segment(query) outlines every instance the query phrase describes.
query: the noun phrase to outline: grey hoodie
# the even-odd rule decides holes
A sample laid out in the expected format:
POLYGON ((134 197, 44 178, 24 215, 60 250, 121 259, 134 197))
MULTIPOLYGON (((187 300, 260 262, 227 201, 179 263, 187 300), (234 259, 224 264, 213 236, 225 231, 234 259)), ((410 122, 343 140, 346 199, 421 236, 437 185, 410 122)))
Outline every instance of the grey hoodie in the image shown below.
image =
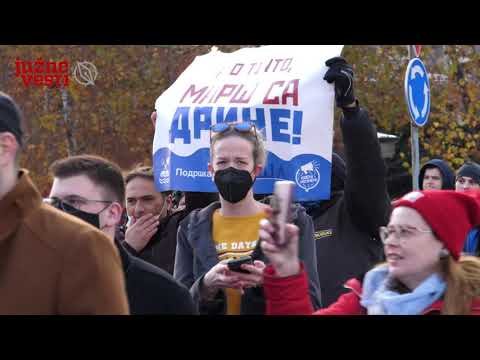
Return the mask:
MULTIPOLYGON (((205 208, 194 210, 189 216, 180 223, 177 238, 177 245, 174 272, 174 278, 189 288, 192 297, 199 307, 200 314, 226 314, 226 304, 224 291, 220 291, 214 300, 206 302, 200 298, 200 288, 204 275, 219 262, 211 231, 212 227, 212 219, 214 211, 220 207, 220 203, 216 202, 205 208)), ((313 231, 313 224, 311 219, 306 213, 303 207, 296 205, 293 210, 293 222, 300 228, 299 251, 299 257, 303 261, 309 280, 310 297, 315 310, 321 307, 320 287, 317 270, 317 264, 313 231)), ((265 314, 265 303, 262 288, 245 289, 245 294, 242 298, 241 314, 265 314)), ((252 257, 257 260, 268 261, 257 244, 252 257)))

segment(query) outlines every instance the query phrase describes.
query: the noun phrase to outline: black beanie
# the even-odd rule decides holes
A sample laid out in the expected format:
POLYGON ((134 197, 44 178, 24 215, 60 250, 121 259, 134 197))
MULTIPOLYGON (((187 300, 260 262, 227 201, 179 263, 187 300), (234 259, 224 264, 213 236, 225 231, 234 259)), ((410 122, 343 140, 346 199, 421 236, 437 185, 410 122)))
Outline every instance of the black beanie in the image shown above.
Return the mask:
POLYGON ((9 132, 13 134, 21 147, 23 144, 23 131, 21 125, 21 120, 22 116, 20 111, 15 103, 6 93, 0 92, 0 132, 9 132))
POLYGON ((480 167, 478 164, 471 162, 467 162, 459 169, 457 173, 457 177, 463 176, 472 178, 477 184, 480 184, 480 167))

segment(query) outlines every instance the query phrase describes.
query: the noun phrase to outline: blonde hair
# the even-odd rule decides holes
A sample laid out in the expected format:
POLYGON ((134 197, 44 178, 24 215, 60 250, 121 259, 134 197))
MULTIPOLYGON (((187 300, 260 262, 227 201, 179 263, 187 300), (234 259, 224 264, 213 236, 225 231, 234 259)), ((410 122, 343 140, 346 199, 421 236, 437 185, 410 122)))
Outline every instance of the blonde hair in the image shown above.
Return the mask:
MULTIPOLYGON (((229 137, 236 136, 244 139, 248 141, 252 144, 253 148, 253 153, 254 165, 261 165, 263 168, 266 162, 267 154, 262 136, 260 132, 256 128, 252 128, 252 130, 246 132, 238 131, 232 127, 223 132, 213 133, 211 137, 210 150, 210 156, 213 160, 213 150, 215 143, 221 140, 229 137)), ((237 122, 232 124, 239 123, 237 122)))
POLYGON ((449 257, 441 260, 442 270, 444 274, 447 287, 444 297, 444 301, 441 313, 444 315, 468 315, 471 311, 472 302, 476 298, 480 296, 480 259, 473 256, 461 256, 459 260, 455 261, 450 255, 449 257))
MULTIPOLYGON (((443 304, 441 312, 442 315, 470 315, 472 303, 477 297, 480 297, 480 258, 465 255, 460 257, 457 262, 450 256, 440 259, 440 265, 443 277, 446 283, 446 289, 443 300, 443 304)), ((392 279, 389 285, 392 290, 400 292, 404 292, 408 289, 397 279, 392 279)), ((388 265, 384 262, 375 266, 378 267, 388 265)))

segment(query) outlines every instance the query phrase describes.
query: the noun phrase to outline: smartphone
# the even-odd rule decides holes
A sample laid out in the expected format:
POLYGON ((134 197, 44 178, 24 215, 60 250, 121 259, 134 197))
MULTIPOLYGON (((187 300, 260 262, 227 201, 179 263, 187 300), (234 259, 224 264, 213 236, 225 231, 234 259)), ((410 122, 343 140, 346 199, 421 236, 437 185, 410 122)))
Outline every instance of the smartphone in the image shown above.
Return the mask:
POLYGON ((295 183, 291 181, 277 181, 274 185, 274 192, 272 202, 272 206, 273 212, 272 217, 272 221, 275 231, 273 238, 277 246, 285 246, 287 242, 286 239, 285 227, 287 223, 291 222, 292 213, 291 209, 292 205, 295 187, 295 183))
POLYGON ((246 264, 253 264, 253 259, 249 256, 244 256, 239 258, 230 260, 226 263, 230 271, 249 274, 250 272, 247 271, 241 268, 241 265, 246 264))

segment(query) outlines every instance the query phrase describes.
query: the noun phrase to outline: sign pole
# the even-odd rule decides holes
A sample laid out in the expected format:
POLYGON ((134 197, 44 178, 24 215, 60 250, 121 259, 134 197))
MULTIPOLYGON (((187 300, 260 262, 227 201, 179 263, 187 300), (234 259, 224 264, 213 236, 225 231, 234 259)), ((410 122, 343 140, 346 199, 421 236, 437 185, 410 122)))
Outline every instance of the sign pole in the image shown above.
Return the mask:
MULTIPOLYGON (((418 176, 419 178, 419 161, 420 163, 419 154, 419 135, 418 126, 413 122, 411 122, 411 146, 412 168, 412 190, 419 190, 418 176)), ((415 45, 409 45, 408 47, 409 55, 409 59, 412 59, 417 56, 415 45)))

